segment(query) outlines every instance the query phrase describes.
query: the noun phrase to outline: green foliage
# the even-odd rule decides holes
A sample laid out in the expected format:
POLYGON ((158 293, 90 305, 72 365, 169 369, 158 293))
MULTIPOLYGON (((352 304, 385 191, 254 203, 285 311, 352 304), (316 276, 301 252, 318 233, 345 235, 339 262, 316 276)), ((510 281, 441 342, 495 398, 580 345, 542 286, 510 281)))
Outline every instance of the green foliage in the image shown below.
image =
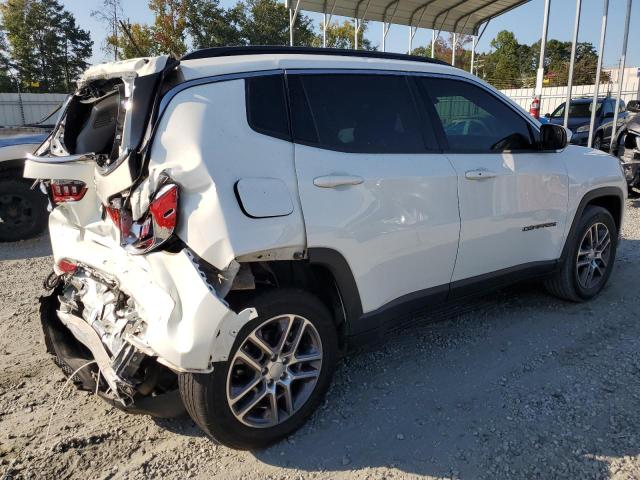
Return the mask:
MULTIPOLYGON (((283 3, 276 0, 247 0, 239 2, 233 9, 231 13, 237 21, 239 31, 244 43, 248 45, 289 45, 289 14, 283 3)), ((311 18, 298 13, 294 28, 294 39, 295 45, 310 46, 315 38, 311 18)))
POLYGON ((0 92, 7 91, 11 91, 15 88, 13 79, 11 76, 11 65, 7 41, 0 25, 0 92))
MULTIPOLYGON (((327 39, 326 44, 328 48, 334 48, 351 49, 355 48, 355 27, 353 21, 345 20, 341 25, 338 21, 327 24, 327 39)), ((358 48, 365 50, 377 50, 372 44, 370 40, 363 38, 368 27, 367 22, 362 22, 361 26, 358 33, 358 48)), ((318 47, 322 47, 322 32, 312 41, 312 46, 318 47)), ((321 23, 321 29, 323 28, 321 23)))
POLYGON ((57 0, 8 0, 0 5, 0 12, 8 43, 8 51, 17 77, 20 81, 23 91, 44 92, 56 91, 61 92, 72 90, 74 80, 87 68, 92 49, 92 43, 89 32, 78 27, 72 14, 64 9, 57 0))
POLYGON ((168 53, 176 57, 180 57, 186 53, 187 49, 186 39, 187 21, 187 13, 193 0, 149 0, 149 9, 154 13, 155 17, 153 28, 154 39, 158 46, 158 49, 162 52, 168 53))
MULTIPOLYGON (((456 57, 455 66, 464 70, 468 71, 470 67, 471 52, 464 47, 472 41, 472 37, 468 35, 456 35, 456 57)), ((449 34, 448 40, 440 36, 436 39, 435 46, 434 58, 450 63, 452 62, 452 56, 453 34, 449 34)), ((420 56, 431 57, 431 41, 426 47, 418 47, 412 50, 411 54, 420 56)))
POLYGON ((157 43, 155 41, 153 28, 149 26, 137 23, 129 23, 128 21, 121 23, 117 31, 117 35, 110 35, 107 39, 107 44, 111 46, 112 51, 117 51, 118 59, 126 59, 147 56, 152 56, 160 54, 157 43))
MULTIPOLYGON (((535 86, 536 72, 540 50, 540 40, 531 45, 519 44, 513 32, 502 30, 491 42, 492 52, 478 56, 478 74, 498 88, 515 88, 530 87, 535 86)), ((545 72, 545 86, 567 85, 571 52, 571 42, 567 42, 551 39, 547 41, 544 64, 545 72)), ((581 42, 576 46, 576 62, 574 70, 574 85, 591 84, 595 81, 595 73, 597 61, 597 52, 591 43, 581 42)), ((608 77, 603 73, 602 81, 608 81, 608 77)))
POLYGON ((218 0, 192 0, 187 10, 187 28, 193 43, 193 47, 197 49, 202 48, 222 46, 235 46, 244 44, 244 40, 239 28, 239 18, 237 9, 230 10, 226 10, 220 6, 218 0))

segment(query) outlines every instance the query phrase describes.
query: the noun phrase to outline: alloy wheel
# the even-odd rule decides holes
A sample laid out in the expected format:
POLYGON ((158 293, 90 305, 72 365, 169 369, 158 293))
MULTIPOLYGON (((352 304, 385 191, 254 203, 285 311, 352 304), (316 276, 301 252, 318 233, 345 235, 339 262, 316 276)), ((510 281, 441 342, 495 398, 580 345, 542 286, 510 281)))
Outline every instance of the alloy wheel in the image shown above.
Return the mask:
POLYGON ((243 341, 231 360, 227 381, 227 402, 234 416, 245 425, 258 428, 272 427, 285 421, 297 412, 306 402, 314 390, 319 378, 322 365, 322 344, 318 332, 313 324, 301 316, 290 314, 276 316, 265 321, 252 331, 243 341))
POLYGON ((591 289, 598 286, 603 279, 607 270, 609 264, 611 249, 611 236, 609 230, 605 224, 597 222, 593 224, 586 232, 581 241, 577 256, 576 269, 577 278, 581 287, 587 289, 591 289))

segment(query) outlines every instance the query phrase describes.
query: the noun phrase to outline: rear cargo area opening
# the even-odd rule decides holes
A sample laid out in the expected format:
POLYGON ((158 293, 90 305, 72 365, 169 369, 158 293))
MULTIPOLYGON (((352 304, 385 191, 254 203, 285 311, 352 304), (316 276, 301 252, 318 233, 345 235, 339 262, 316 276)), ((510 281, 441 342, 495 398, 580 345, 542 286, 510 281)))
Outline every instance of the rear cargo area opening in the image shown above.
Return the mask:
POLYGON ((69 154, 86 154, 91 153, 96 155, 96 160, 101 167, 107 167, 118 158, 126 109, 125 88, 121 80, 116 79, 102 82, 94 82, 76 94, 70 102, 65 119, 64 132, 64 144, 69 154))

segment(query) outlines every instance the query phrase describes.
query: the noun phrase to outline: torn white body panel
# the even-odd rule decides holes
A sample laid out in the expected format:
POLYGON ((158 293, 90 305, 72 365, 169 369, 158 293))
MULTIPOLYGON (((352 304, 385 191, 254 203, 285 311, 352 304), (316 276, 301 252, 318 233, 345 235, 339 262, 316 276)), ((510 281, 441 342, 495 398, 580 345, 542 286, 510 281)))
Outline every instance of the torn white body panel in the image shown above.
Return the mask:
MULTIPOLYGON (((256 314, 251 308, 235 314, 203 279, 187 250, 183 250, 178 253, 158 252, 143 256, 130 255, 113 239, 99 235, 90 229, 72 228, 63 211, 58 208, 51 213, 50 226, 54 258, 57 264, 61 259, 69 259, 117 283, 117 288, 133 300, 136 314, 143 321, 143 328, 131 338, 123 337, 135 346, 157 358, 159 362, 176 371, 206 372, 211 370, 214 362, 226 359, 233 344, 235 333, 256 314)), ((87 297, 85 308, 93 308, 101 314, 104 306, 100 297, 96 296, 95 304, 87 297)))
POLYGON ((182 91, 172 99, 162 117, 152 146, 148 180, 141 185, 140 189, 154 190, 145 183, 155 184, 160 173, 164 172, 181 186, 181 214, 183 219, 178 228, 178 236, 198 255, 218 269, 224 269, 236 258, 260 252, 286 251, 289 259, 293 258, 293 253, 305 251, 305 232, 299 198, 293 155, 293 146, 290 142, 254 133, 248 125, 245 110, 245 89, 243 79, 195 86, 182 91), (239 181, 244 199, 260 198, 263 202, 259 211, 252 200, 256 213, 267 218, 252 218, 243 212, 235 191, 239 181), (270 181, 255 182, 259 177, 270 181))

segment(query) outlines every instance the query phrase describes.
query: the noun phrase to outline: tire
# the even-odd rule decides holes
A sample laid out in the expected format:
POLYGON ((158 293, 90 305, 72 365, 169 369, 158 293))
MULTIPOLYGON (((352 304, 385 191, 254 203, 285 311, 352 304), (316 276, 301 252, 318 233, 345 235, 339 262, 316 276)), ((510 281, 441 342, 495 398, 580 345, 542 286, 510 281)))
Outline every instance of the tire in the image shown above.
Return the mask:
POLYGON ((618 231, 614 220, 610 212, 602 207, 592 206, 587 206, 580 219, 575 233, 568 239, 567 252, 558 272, 544 284, 547 290, 553 295, 562 299, 577 302, 583 302, 591 299, 597 295, 606 284, 611 274, 616 254, 618 231), (581 245, 585 247, 589 241, 587 236, 594 227, 599 231, 598 235, 604 244, 604 227, 608 232, 609 238, 608 251, 606 261, 606 266, 602 267, 603 261, 596 258, 591 259, 590 254, 580 254, 581 263, 591 263, 595 262, 598 266, 598 271, 594 270, 592 284, 585 284, 584 280, 590 277, 584 275, 589 266, 579 267, 578 258, 581 245))
POLYGON ((31 238, 40 234, 46 229, 48 216, 46 197, 39 191, 30 189, 31 183, 23 179, 13 177, 14 173, 0 172, 0 210, 0 242, 11 242, 31 238))
POLYGON ((600 133, 598 134, 597 134, 593 140, 592 147, 593 148, 599 150, 602 148, 602 140, 603 142, 602 134, 600 133))
MULTIPOLYGON (((188 413, 203 431, 216 441, 229 447, 239 449, 258 449, 267 447, 301 427, 319 405, 329 386, 335 369, 338 353, 336 328, 328 310, 318 298, 304 291, 295 289, 275 289, 255 296, 247 305, 255 308, 259 315, 242 328, 238 334, 229 356, 229 361, 214 363, 213 373, 197 374, 186 373, 179 376, 179 385, 182 398, 188 413), (304 324, 302 339, 298 344, 307 344, 307 358, 312 358, 320 341, 321 360, 318 368, 318 361, 304 361, 283 366, 278 355, 278 361, 267 368, 270 362, 252 340, 256 335, 264 340, 272 327, 274 331, 291 321, 292 328, 285 330, 290 336, 273 334, 269 347, 278 346, 282 337, 293 338, 291 342, 285 341, 281 350, 286 352, 295 342, 300 326, 304 324), (289 382, 289 375, 297 368, 304 368, 316 376, 315 383, 308 379, 291 380, 289 390, 291 402, 287 402, 282 381, 289 382), (243 410, 270 387, 282 397, 268 395, 244 416, 236 410, 243 410), (230 393, 234 384, 248 374, 247 386, 258 382, 255 388, 244 390, 244 384, 234 396, 230 393), (244 360, 246 351, 256 365, 254 370, 244 360), (287 406, 296 404, 296 398, 300 404, 290 410, 291 414, 286 413, 287 406), (265 421, 251 417, 263 413, 265 421), (276 399, 275 415, 272 406, 271 399, 276 399), (273 374, 282 379, 287 376, 286 380, 273 380, 273 374)), ((299 370, 296 375, 304 374, 308 371, 299 370)))

